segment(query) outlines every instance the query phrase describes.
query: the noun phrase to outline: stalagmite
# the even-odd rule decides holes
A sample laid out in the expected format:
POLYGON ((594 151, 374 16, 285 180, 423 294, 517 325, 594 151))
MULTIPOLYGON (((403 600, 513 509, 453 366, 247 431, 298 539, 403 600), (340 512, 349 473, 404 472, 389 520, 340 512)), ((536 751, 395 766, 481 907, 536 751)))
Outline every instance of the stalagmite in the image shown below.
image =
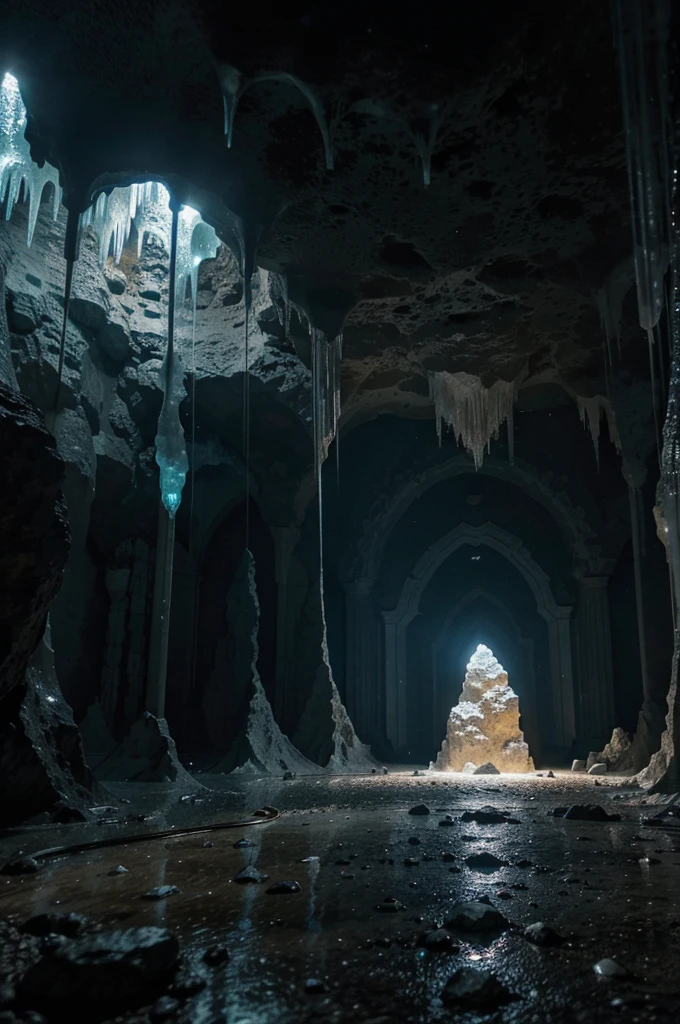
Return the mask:
POLYGON ((463 372, 453 373, 443 372, 429 373, 430 395, 435 405, 435 415, 438 439, 441 445, 442 423, 451 427, 456 438, 473 457, 476 469, 480 468, 483 462, 485 448, 490 451, 490 440, 498 438, 501 424, 507 420, 509 457, 512 463, 514 457, 513 422, 513 413, 516 385, 514 381, 498 381, 490 388, 486 388, 478 377, 463 372))
POLYGON ((318 773, 320 768, 305 758, 282 733, 275 720, 258 672, 259 645, 258 641, 260 610, 255 579, 255 564, 252 554, 246 549, 227 597, 227 622, 233 633, 233 675, 225 680, 219 665, 215 668, 208 682, 202 704, 209 733, 216 745, 224 744, 226 738, 231 738, 230 750, 212 771, 220 772, 242 771, 263 774, 281 774, 287 770, 305 774, 318 773), (243 723, 237 735, 230 734, 230 725, 235 722, 243 723))
POLYGON ((490 762, 500 771, 513 772, 533 771, 534 766, 520 726, 518 697, 508 684, 508 675, 487 646, 480 644, 468 663, 461 696, 458 702, 451 710, 447 723, 447 733, 440 752, 431 767, 444 771, 462 771, 468 762, 480 765, 490 762))

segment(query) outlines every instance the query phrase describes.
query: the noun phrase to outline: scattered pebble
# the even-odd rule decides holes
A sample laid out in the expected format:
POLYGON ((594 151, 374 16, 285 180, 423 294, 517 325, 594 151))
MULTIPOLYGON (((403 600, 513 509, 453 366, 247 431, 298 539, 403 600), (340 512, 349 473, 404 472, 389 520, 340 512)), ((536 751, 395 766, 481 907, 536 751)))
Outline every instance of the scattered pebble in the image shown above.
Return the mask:
POLYGON ((490 1010, 510 1002, 514 997, 512 993, 488 971, 467 967, 462 967, 455 972, 447 982, 442 992, 441 997, 444 1003, 451 1006, 459 1006, 465 1009, 479 1009, 490 1010))
POLYGON ((594 973, 600 977, 610 979, 627 977, 629 972, 612 959, 605 958, 595 963, 593 967, 594 973))
POLYGON ((233 881, 239 884, 246 884, 250 883, 255 884, 261 883, 268 879, 268 875, 262 873, 252 865, 248 865, 241 870, 234 878, 233 881))
POLYGON ((273 884, 267 888, 266 893, 272 895, 296 894, 301 892, 302 890, 300 883, 294 880, 284 880, 273 884))
POLYGON ((408 814, 414 816, 425 816, 430 814, 430 810, 428 806, 424 804, 419 804, 414 806, 409 809, 408 814))
POLYGON ((153 888, 142 894, 142 898, 144 899, 156 901, 165 899, 172 895, 180 892, 179 886, 171 885, 164 885, 153 888))
POLYGON ((543 922, 539 921, 532 924, 526 927, 523 932, 524 937, 530 942, 536 945, 545 947, 561 945, 564 940, 555 930, 543 922))
POLYGON ((109 871, 108 874, 110 876, 114 876, 121 875, 129 873, 129 869, 122 865, 118 865, 109 871))

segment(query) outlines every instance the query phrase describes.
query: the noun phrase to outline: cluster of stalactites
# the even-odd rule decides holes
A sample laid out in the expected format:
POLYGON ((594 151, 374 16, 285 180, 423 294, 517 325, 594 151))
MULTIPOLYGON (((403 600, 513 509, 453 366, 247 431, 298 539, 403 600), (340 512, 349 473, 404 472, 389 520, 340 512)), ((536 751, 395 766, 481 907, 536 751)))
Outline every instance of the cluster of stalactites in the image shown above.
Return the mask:
POLYGON ((513 410, 516 386, 514 381, 507 382, 500 380, 489 388, 485 387, 478 377, 463 372, 453 373, 442 371, 429 374, 430 396, 434 402, 437 433, 441 445, 442 424, 451 427, 456 438, 472 456, 477 470, 482 466, 485 449, 490 452, 490 441, 498 437, 501 425, 507 421, 509 458, 512 462, 514 456, 513 429, 513 410))
POLYGON ((611 403, 600 395, 590 397, 576 396, 580 419, 584 427, 589 429, 593 443, 596 460, 599 468, 599 442, 601 418, 604 413, 606 417, 610 439, 618 452, 621 452, 621 446, 614 414, 611 403))
POLYGON ((24 136, 27 121, 26 110, 21 97, 17 80, 8 72, 4 77, 0 86, 0 205, 5 202, 5 216, 8 221, 22 191, 24 198, 29 204, 27 244, 31 246, 43 192, 49 182, 54 188, 53 210, 54 220, 58 216, 62 195, 58 171, 47 162, 41 168, 32 160, 29 145, 24 136))
MULTIPOLYGON (((99 260, 102 265, 110 255, 119 264, 125 246, 129 240, 133 224, 137 233, 137 247, 139 256, 146 238, 155 237, 169 252, 172 217, 169 191, 160 182, 148 182, 113 189, 109 194, 102 193, 90 209, 83 214, 83 226, 91 225, 99 240, 99 260)), ((192 296, 195 302, 199 265, 205 258, 215 258, 220 243, 214 229, 205 223, 198 212, 189 206, 182 206, 179 215, 177 246, 177 282, 176 295, 179 302, 185 299, 187 283, 190 282, 192 296)))

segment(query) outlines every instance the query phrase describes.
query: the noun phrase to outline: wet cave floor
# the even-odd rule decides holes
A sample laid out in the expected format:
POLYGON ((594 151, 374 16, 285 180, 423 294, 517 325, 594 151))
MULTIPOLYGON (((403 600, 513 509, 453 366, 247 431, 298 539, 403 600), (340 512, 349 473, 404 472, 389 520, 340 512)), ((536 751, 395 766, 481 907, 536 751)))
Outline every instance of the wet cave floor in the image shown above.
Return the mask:
MULTIPOLYGON (((282 812, 277 821, 249 827, 96 850, 49 861, 36 875, 0 876, 0 918, 21 923, 36 914, 77 912, 108 929, 153 925, 171 928, 179 936, 186 969, 202 979, 202 990, 179 1001, 138 1008, 115 1017, 71 1007, 70 1020, 168 1020, 232 1024, 296 1024, 306 1022, 397 1024, 456 1021, 541 1022, 678 1021, 680 1006, 680 821, 670 818, 664 828, 648 827, 643 819, 658 812, 625 777, 594 778, 560 773, 555 777, 413 775, 411 770, 382 776, 299 778, 292 781, 200 777, 205 786, 193 803, 179 790, 155 786, 117 786, 114 795, 131 800, 100 824, 38 827, 2 835, 0 859, 66 843, 243 818, 259 806, 273 805, 282 812), (442 927, 457 902, 489 898, 509 923, 494 932, 450 932, 452 947, 440 951, 423 944, 423 936, 442 927), (513 998, 473 1009, 441 999, 448 979, 461 967, 489 970, 513 998), (576 804, 599 804, 622 821, 581 821, 552 817, 551 810, 576 804), (525 926, 542 920, 562 937, 559 946, 538 946, 523 936, 525 926), (495 824, 459 820, 462 813, 489 805, 519 821, 495 824), (232 880, 248 864, 269 876, 262 884, 238 884, 232 880), (614 960, 626 975, 598 978, 592 967, 604 958, 614 960), (214 967, 203 962, 206 948, 226 945, 229 959, 214 967), (170 897, 152 902, 141 895, 163 884, 179 887, 170 897), (486 852, 506 863, 492 867, 468 865, 467 859, 486 852), (266 889, 280 880, 300 883, 297 893, 269 894, 266 889), (424 802, 431 813, 411 816, 408 809, 424 802), (127 816, 147 813, 145 821, 128 821, 127 816), (128 872, 109 875, 120 864, 128 872), (233 847, 242 838, 254 845, 233 847)), ((64 1020, 63 1010, 40 1006, 47 1020, 64 1020)))

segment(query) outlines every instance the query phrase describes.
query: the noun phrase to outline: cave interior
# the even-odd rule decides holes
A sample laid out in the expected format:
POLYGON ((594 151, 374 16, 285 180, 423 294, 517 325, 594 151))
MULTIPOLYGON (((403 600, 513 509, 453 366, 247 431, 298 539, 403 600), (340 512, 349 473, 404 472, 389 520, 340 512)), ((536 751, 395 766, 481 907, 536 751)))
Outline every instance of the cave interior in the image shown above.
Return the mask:
POLYGON ((455 1020, 566 1024, 678 1020, 679 894, 680 713, 677 674, 680 561, 680 241, 678 237, 678 12, 669 0, 612 0, 610 5, 422 4, 421 9, 289 1, 234 11, 213 0, 104 4, 88 0, 4 0, 0 27, 0 637, 0 1022, 151 1022, 437 1024, 455 1020))

